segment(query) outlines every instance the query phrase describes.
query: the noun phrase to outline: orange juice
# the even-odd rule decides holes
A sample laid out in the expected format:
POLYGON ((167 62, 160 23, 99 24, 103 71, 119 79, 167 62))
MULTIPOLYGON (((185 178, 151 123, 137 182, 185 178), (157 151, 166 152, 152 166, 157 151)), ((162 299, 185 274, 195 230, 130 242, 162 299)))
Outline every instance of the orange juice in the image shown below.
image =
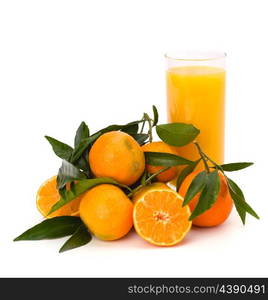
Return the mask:
MULTIPOLYGON (((224 162, 224 116, 225 82, 225 71, 223 68, 210 66, 195 65, 193 66, 182 66, 169 68, 167 71, 167 109, 169 122, 176 122, 189 123, 200 129, 200 133, 197 139, 202 149, 211 159, 220 164, 224 162)), ((192 160, 196 160, 200 157, 195 146, 192 143, 186 146, 176 148, 177 154, 192 160)), ((199 168, 204 167, 200 163, 199 168)))

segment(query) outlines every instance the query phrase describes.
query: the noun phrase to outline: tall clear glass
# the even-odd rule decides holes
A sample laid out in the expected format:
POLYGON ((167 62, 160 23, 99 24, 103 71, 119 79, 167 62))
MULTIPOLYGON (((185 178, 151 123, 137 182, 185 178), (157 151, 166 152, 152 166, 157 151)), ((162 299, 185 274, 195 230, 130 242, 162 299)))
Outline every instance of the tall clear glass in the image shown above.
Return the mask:
MULTIPOLYGON (((205 153, 216 162, 220 164, 224 162, 224 133, 225 111, 225 78, 226 76, 225 63, 226 54, 219 52, 189 52, 184 52, 168 53, 165 55, 167 64, 166 78, 167 88, 167 106, 168 122, 178 122, 189 123, 201 130, 197 140, 205 153)), ((197 150, 193 144, 182 147, 175 148, 177 154, 192 160, 196 160, 199 156, 197 150)), ((199 168, 204 167, 199 163, 199 168)))

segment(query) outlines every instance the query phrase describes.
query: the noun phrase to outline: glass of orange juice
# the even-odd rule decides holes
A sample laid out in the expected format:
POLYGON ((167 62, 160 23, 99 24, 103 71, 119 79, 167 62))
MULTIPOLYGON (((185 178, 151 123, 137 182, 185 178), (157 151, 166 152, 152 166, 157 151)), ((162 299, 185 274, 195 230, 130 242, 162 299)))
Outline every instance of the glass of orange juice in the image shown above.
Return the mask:
MULTIPOLYGON (((166 78, 167 86, 167 108, 168 122, 179 122, 191 124, 201 130, 197 140, 203 150, 211 159, 220 164, 224 163, 224 130, 225 108, 225 60, 226 54, 219 52, 187 52, 168 53, 165 55, 167 64, 166 78)), ((194 144, 192 143, 186 146, 174 148, 179 155, 192 160, 195 160, 199 158, 198 152, 194 144)), ((199 169, 204 167, 199 163, 199 169)))

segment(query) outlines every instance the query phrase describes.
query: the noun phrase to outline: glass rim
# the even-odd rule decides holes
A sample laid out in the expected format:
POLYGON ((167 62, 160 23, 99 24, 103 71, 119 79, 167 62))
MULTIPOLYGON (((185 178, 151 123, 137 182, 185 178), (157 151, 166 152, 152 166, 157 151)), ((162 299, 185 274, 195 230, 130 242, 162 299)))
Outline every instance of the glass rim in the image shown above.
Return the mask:
POLYGON ((226 52, 220 51, 170 51, 172 52, 167 52, 164 54, 164 58, 176 61, 211 61, 216 60, 223 59, 227 56, 226 52))

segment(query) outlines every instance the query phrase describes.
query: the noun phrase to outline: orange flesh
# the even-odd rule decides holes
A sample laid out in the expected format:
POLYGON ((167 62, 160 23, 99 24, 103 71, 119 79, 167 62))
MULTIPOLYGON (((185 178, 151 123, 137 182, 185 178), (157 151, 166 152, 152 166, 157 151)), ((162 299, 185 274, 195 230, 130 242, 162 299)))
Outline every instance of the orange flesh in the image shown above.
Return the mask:
POLYGON ((178 195, 172 191, 163 190, 159 191, 147 192, 144 197, 138 200, 134 208, 134 225, 136 230, 139 235, 149 242, 161 246, 170 246, 176 244, 182 240, 191 227, 191 223, 188 219, 190 215, 190 210, 188 206, 182 207, 182 201, 178 195))
POLYGON ((60 195, 57 189, 56 175, 52 177, 42 184, 37 193, 36 201, 37 207, 41 214, 45 217, 50 218, 58 216, 69 216, 67 215, 75 216, 79 215, 79 205, 81 200, 81 196, 75 199, 62 207, 48 216, 47 215, 54 204, 60 200, 60 195))

